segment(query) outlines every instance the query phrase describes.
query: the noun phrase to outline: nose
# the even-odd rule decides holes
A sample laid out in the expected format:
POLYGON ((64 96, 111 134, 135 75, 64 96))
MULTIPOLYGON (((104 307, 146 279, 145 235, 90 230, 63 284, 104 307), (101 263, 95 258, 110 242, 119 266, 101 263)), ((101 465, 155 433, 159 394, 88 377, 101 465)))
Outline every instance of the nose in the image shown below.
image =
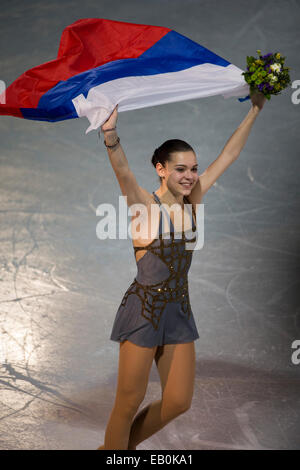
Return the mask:
POLYGON ((194 177, 194 173, 190 170, 187 169, 184 173, 184 176, 185 178, 183 182, 189 183, 193 181, 194 177))

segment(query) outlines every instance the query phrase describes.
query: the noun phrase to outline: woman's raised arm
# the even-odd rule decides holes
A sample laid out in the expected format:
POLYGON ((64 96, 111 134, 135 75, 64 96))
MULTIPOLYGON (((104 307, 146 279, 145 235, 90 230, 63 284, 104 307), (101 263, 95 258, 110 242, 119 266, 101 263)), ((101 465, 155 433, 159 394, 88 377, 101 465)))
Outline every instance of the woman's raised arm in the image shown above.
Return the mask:
POLYGON ((250 95, 252 103, 252 106, 244 119, 226 143, 222 151, 215 161, 213 161, 201 175, 199 175, 199 180, 191 192, 189 198, 192 203, 197 204, 201 202, 203 196, 215 182, 233 162, 237 159, 247 140, 252 127, 258 115, 262 109, 266 100, 266 99, 262 93, 257 92, 250 95))
POLYGON ((117 110, 117 105, 108 119, 101 127, 102 132, 104 133, 104 137, 106 144, 113 147, 111 148, 107 147, 107 151, 109 156, 112 167, 115 173, 123 195, 127 197, 127 205, 130 206, 135 203, 139 203, 147 205, 149 202, 149 198, 146 191, 138 185, 135 176, 129 167, 128 161, 120 143, 117 143, 118 138, 116 129, 112 130, 108 130, 116 127, 117 117, 118 117, 117 110))

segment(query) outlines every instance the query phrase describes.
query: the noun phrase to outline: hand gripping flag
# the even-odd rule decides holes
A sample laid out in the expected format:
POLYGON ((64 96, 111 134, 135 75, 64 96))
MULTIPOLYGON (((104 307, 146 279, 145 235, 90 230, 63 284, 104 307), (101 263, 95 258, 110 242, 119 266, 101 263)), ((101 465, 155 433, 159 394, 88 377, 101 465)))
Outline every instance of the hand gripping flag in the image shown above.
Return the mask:
POLYGON ((53 122, 86 116, 90 123, 86 133, 100 126, 107 120, 117 103, 119 112, 167 103, 222 94, 224 98, 235 96, 241 101, 249 98, 249 86, 242 75, 242 70, 198 43, 166 27, 130 23, 105 19, 93 18, 78 20, 64 29, 61 37, 57 59, 42 64, 26 71, 3 92, 0 98, 0 115, 9 115, 21 118, 53 122))

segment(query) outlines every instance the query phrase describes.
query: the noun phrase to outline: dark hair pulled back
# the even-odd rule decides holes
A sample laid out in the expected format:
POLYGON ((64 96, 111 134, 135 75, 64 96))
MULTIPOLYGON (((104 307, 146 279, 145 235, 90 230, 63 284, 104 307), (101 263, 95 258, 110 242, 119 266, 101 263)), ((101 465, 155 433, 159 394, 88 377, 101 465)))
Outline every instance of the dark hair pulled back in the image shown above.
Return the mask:
MULTIPOLYGON (((162 164, 165 168, 165 163, 172 160, 171 154, 176 152, 193 151, 194 153, 194 149, 186 142, 182 140, 178 139, 171 139, 166 141, 157 148, 155 150, 152 157, 151 161, 155 169, 158 162, 162 164)), ((163 180, 159 177, 160 182, 163 180)))

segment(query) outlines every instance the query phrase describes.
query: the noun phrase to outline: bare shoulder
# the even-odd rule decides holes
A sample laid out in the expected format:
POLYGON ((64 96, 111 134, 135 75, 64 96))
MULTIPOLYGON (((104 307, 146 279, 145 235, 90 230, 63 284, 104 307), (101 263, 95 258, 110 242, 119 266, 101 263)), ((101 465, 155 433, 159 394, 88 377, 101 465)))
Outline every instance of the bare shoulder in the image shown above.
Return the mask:
POLYGON ((127 199, 127 204, 129 207, 135 204, 142 204, 148 206, 151 202, 151 194, 139 185, 133 172, 129 169, 122 172, 116 173, 117 177, 122 193, 127 199))
MULTIPOLYGON (((155 204, 155 199, 152 193, 150 193, 144 188, 140 186, 138 186, 138 197, 133 204, 135 203, 142 204, 147 208, 146 213, 143 214, 148 218, 151 211, 151 206, 154 202, 155 204)), ((137 213, 132 214, 132 220, 140 215, 140 214, 139 210, 137 213)))
POLYGON ((146 189, 140 186, 139 187, 140 191, 142 195, 143 199, 147 205, 152 203, 155 202, 153 194, 148 192, 146 189))
POLYGON ((190 194, 189 196, 185 196, 187 203, 191 204, 192 205, 192 209, 195 214, 196 214, 197 206, 197 204, 201 204, 202 203, 202 199, 196 198, 194 197, 190 194))
MULTIPOLYGON (((153 194, 148 192, 146 189, 139 186, 140 201, 142 201, 142 204, 146 207, 146 211, 142 211, 138 210, 131 214, 131 221, 133 222, 135 218, 139 218, 138 230, 138 234, 132 232, 133 246, 142 247, 151 242, 154 239, 149 238, 149 229, 151 233, 157 233, 158 225, 158 221, 157 217, 152 218, 152 204, 158 205, 153 194), (152 232, 152 223, 155 223, 154 232, 152 232)), ((131 230, 133 230, 134 226, 131 226, 131 230)))
POLYGON ((202 182, 200 177, 201 175, 198 178, 198 180, 195 185, 192 189, 190 194, 188 195, 188 199, 195 209, 197 204, 201 204, 204 194, 202 182))

